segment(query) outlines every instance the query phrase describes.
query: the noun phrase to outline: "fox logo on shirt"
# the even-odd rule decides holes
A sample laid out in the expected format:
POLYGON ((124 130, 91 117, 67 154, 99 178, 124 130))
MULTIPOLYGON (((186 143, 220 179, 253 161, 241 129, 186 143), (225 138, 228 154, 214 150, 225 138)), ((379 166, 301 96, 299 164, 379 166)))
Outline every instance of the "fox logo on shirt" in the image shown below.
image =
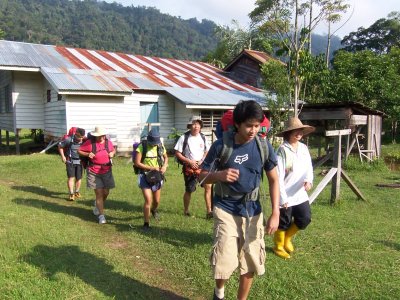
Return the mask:
POLYGON ((246 155, 237 156, 235 157, 234 162, 240 164, 241 164, 246 161, 248 160, 248 154, 244 154, 246 155))

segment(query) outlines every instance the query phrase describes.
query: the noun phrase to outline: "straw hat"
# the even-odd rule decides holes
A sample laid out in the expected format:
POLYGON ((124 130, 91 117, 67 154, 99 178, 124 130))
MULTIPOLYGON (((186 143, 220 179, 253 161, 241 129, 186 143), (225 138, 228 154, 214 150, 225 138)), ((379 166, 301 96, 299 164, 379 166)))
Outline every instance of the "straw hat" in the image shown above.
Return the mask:
POLYGON ((106 132, 104 128, 100 126, 96 126, 94 131, 91 132, 91 135, 96 137, 106 135, 106 132))
POLYGON ((287 122, 285 122, 284 130, 275 135, 280 137, 284 135, 284 133, 292 131, 298 129, 303 129, 303 136, 305 136, 315 131, 315 127, 307 125, 304 125, 299 118, 295 117, 291 117, 287 122))
POLYGON ((200 116, 192 116, 189 120, 189 122, 187 124, 187 128, 190 129, 193 123, 194 124, 195 122, 199 122, 200 123, 200 127, 203 128, 203 121, 202 121, 200 116))

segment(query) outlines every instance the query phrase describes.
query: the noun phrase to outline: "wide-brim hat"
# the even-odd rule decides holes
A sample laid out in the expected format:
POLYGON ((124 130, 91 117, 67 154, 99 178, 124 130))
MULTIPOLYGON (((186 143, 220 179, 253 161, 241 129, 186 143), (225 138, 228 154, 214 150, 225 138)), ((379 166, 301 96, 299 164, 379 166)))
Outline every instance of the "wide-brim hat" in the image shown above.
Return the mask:
POLYGON ((107 134, 105 130, 106 129, 100 126, 95 126, 95 130, 91 132, 91 135, 97 137, 102 136, 107 134))
POLYGON ((187 128, 190 129, 192 125, 196 122, 199 122, 200 123, 200 127, 203 128, 203 121, 202 121, 200 116, 191 116, 187 124, 187 128))
POLYGON ((161 144, 161 140, 160 135, 157 129, 154 128, 150 130, 147 136, 147 142, 152 145, 157 145, 161 144))
POLYGON ((315 131, 315 127, 303 124, 299 118, 295 117, 291 117, 285 123, 284 130, 276 134, 276 136, 282 137, 285 133, 295 130, 299 129, 303 129, 303 136, 305 136, 315 131))

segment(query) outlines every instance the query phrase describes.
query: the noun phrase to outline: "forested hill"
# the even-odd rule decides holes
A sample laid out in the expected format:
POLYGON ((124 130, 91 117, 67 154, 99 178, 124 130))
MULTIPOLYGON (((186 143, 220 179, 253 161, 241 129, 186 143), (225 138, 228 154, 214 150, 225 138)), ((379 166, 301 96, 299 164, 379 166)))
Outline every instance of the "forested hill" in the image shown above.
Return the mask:
POLYGON ((0 29, 6 33, 3 39, 43 44, 60 45, 92 49, 115 51, 160 57, 199 60, 216 47, 217 40, 213 35, 216 25, 213 21, 192 19, 186 20, 161 13, 158 9, 142 7, 126 7, 116 3, 109 3, 92 0, 0 0, 0 29))
MULTIPOLYGON (((213 32, 217 26, 213 21, 203 19, 200 23, 196 18, 186 20, 161 13, 158 9, 141 6, 137 7, 132 6, 128 7, 115 3, 110 3, 94 0, 0 0, 0 30, 5 32, 4 39, 25 42, 65 46, 130 53, 143 55, 194 60, 201 60, 211 51, 215 50, 218 41, 213 32)), ((313 35, 313 47, 312 52, 316 54, 325 52, 326 44, 326 36, 313 35)), ((340 39, 333 36, 331 46, 331 54, 340 47, 340 39)))

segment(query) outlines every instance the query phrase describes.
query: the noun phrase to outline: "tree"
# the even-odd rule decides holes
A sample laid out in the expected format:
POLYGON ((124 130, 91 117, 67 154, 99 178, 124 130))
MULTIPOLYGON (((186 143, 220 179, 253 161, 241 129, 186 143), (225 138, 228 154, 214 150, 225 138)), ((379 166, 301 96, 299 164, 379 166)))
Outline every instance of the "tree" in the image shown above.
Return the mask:
POLYGON ((330 78, 331 88, 327 97, 334 100, 339 99, 342 101, 357 101, 369 107, 385 112, 391 121, 392 125, 393 142, 396 135, 397 124, 400 119, 400 48, 394 47, 386 54, 378 54, 368 50, 354 52, 354 53, 341 50, 336 54, 333 63, 333 70, 330 78))
POLYGON ((276 0, 257 0, 255 9, 249 15, 253 22, 258 25, 263 32, 268 35, 278 39, 282 42, 282 46, 289 60, 290 73, 293 78, 293 96, 294 114, 298 116, 298 108, 299 98, 303 82, 299 70, 301 57, 304 53, 308 36, 321 21, 326 19, 334 13, 339 13, 343 11, 343 0, 315 0, 311 1, 289 0, 282 1, 276 0), (318 8, 318 13, 309 19, 309 24, 301 24, 301 18, 309 15, 314 3, 318 8))
POLYGON ((0 39, 3 39, 5 37, 5 33, 1 28, 0 30, 0 39))
POLYGON ((268 53, 272 53, 272 47, 270 43, 266 38, 262 37, 259 31, 255 27, 242 28, 236 19, 231 21, 232 26, 218 26, 215 31, 215 36, 219 41, 215 50, 211 52, 206 56, 205 61, 213 64, 222 69, 226 64, 230 62, 244 49, 263 51, 268 53))
POLYGON ((263 87, 266 92, 265 93, 268 108, 273 118, 273 123, 271 127, 273 139, 279 131, 281 131, 283 123, 288 117, 290 106, 290 94, 291 92, 290 87, 291 85, 287 82, 291 79, 288 75, 287 68, 279 62, 275 60, 270 60, 263 64, 261 68, 261 75, 263 79, 263 87))
POLYGON ((386 53, 390 52, 391 48, 395 46, 400 47, 400 12, 393 12, 388 15, 388 19, 383 18, 376 21, 374 24, 367 28, 360 27, 356 32, 352 32, 343 38, 342 43, 345 47, 342 49, 352 52, 366 50, 370 50, 376 53, 386 53))

